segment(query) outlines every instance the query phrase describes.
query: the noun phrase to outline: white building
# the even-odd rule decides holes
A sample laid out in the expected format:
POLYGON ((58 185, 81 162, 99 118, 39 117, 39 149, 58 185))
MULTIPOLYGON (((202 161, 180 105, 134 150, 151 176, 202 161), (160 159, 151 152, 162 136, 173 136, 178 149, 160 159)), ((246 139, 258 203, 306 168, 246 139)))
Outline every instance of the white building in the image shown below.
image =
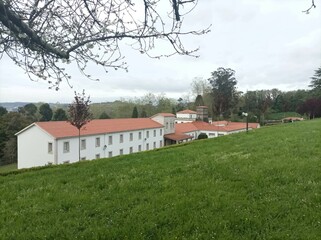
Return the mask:
POLYGON ((196 121, 197 117, 197 113, 198 112, 194 111, 188 109, 186 110, 180 111, 176 113, 176 116, 175 123, 183 123, 196 121))
POLYGON ((38 122, 34 123, 17 133, 18 145, 18 169, 49 165, 52 164, 71 163, 79 161, 79 146, 80 148, 80 160, 87 160, 110 157, 158 148, 164 146, 164 126, 158 122, 148 118, 132 118, 130 119, 115 119, 93 120, 88 123, 81 131, 80 145, 79 143, 78 132, 76 128, 66 121, 38 122))

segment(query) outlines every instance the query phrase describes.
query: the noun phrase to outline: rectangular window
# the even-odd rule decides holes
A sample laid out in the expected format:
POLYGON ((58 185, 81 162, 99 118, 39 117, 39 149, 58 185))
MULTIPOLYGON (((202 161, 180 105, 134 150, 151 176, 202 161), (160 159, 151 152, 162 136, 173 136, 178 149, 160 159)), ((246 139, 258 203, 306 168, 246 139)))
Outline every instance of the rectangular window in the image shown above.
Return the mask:
POLYGON ((96 154, 95 157, 97 159, 99 159, 100 158, 100 154, 96 154))
POLYGON ((120 153, 118 154, 123 155, 123 149, 120 149, 120 153))
POLYGON ((160 147, 164 146, 163 145, 163 143, 161 139, 160 141, 160 147))
POLYGON ((153 131, 154 137, 156 137, 156 130, 153 131))
POLYGON ((153 143, 153 147, 155 150, 156 146, 156 142, 153 143))
POLYGON ((166 129, 168 129, 168 122, 166 122, 166 129))
POLYGON ((138 146, 138 150, 140 153, 141 149, 141 145, 138 146))
POLYGON ((87 160, 86 159, 86 157, 81 157, 81 161, 87 160))
POLYGON ((139 139, 143 138, 142 137, 142 132, 139 132, 139 139))
POLYGON ((109 150, 108 155, 109 158, 113 156, 112 151, 110 151, 109 150))
POLYGON ((81 142, 81 150, 87 149, 86 148, 86 139, 82 139, 81 142))
POLYGON ((160 136, 162 136, 162 129, 160 129, 160 136))
POLYGON ((108 139, 108 144, 111 145, 113 144, 113 140, 112 136, 109 136, 108 139))
POLYGON ((130 141, 133 141, 133 133, 130 133, 130 141))
POLYGON ((64 142, 63 145, 63 152, 66 153, 70 151, 70 149, 69 142, 64 142))
POLYGON ((149 150, 149 144, 147 142, 146 146, 146 150, 149 150))
POLYGON ((100 137, 97 137, 95 141, 95 147, 100 147, 100 137))
POLYGON ((146 137, 149 138, 149 131, 146 132, 146 137))
POLYGON ((48 145, 48 153, 53 153, 53 143, 49 142, 48 145))
POLYGON ((120 134, 120 143, 123 143, 123 134, 120 134))
POLYGON ((129 153, 133 153, 133 147, 130 147, 129 149, 129 153))

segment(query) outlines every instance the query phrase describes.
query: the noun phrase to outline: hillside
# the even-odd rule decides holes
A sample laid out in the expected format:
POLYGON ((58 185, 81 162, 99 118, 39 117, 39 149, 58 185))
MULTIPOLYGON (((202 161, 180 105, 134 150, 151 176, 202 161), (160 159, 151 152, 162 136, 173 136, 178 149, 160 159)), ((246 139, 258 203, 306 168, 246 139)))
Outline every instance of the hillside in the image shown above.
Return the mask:
POLYGON ((321 219, 321 120, 267 127, 253 131, 207 140, 196 141, 191 143, 142 153, 69 165, 65 165, 0 175, 1 202, 0 207, 0 239, 7 239, 237 239, 318 239, 320 235, 321 219))

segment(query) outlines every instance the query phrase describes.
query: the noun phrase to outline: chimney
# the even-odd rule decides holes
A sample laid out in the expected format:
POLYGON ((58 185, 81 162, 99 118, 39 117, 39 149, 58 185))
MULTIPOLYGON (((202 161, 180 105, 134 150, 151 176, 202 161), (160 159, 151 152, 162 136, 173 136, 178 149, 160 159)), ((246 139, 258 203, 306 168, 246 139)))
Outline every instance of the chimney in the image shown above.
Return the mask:
POLYGON ((199 121, 208 122, 208 107, 206 106, 197 106, 197 120, 199 121))

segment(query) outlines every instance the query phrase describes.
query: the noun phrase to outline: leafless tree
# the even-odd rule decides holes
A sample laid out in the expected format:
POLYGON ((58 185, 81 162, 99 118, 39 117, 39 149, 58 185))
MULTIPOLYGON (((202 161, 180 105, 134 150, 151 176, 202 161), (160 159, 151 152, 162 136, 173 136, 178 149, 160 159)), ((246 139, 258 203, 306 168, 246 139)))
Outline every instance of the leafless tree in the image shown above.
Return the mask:
POLYGON ((80 141, 81 129, 91 120, 92 116, 91 112, 90 111, 90 105, 91 101, 90 100, 90 96, 86 97, 84 89, 81 94, 76 92, 75 91, 75 95, 73 103, 68 106, 69 120, 70 124, 77 128, 78 130, 79 150, 79 162, 80 160, 80 141))
POLYGON ((185 15, 194 9, 199 0, 83 0, 0 0, 0 58, 5 54, 28 73, 30 79, 36 80, 40 78, 48 81, 51 87, 58 89, 60 82, 71 78, 65 68, 65 64, 76 63, 81 72, 89 78, 94 79, 88 72, 88 66, 90 62, 101 65, 107 73, 110 68, 127 70, 127 65, 121 52, 120 40, 122 40, 140 53, 153 57, 169 56, 176 54, 195 56, 196 49, 186 50, 181 40, 183 35, 201 35, 209 32, 209 28, 197 31, 183 31, 183 22, 185 15), (155 44, 163 40, 171 46, 172 52, 153 55, 155 44))

